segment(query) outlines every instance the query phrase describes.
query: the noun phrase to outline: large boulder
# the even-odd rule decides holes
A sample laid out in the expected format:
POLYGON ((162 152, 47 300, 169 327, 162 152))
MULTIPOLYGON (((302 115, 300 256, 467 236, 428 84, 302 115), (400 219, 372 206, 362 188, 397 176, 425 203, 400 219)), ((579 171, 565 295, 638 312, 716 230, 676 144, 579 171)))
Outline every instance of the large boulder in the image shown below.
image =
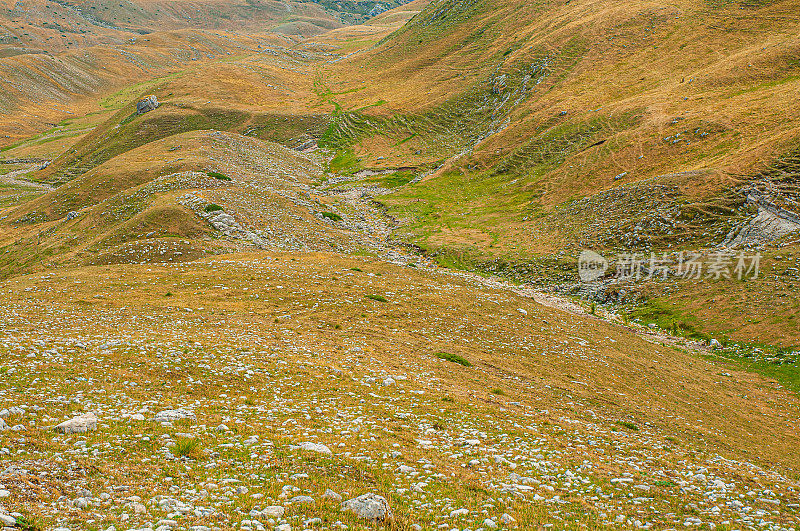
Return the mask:
POLYGON ((90 412, 86 414, 76 417, 61 423, 54 428, 55 430, 66 434, 83 433, 96 429, 98 420, 95 414, 90 412))
POLYGON ((341 506, 343 510, 349 511, 357 515, 358 517, 372 521, 378 521, 391 520, 393 516, 387 500, 383 497, 373 493, 367 493, 356 498, 343 502, 341 506))
POLYGON ((150 95, 137 102, 136 112, 139 116, 155 109, 160 105, 155 95, 150 95))

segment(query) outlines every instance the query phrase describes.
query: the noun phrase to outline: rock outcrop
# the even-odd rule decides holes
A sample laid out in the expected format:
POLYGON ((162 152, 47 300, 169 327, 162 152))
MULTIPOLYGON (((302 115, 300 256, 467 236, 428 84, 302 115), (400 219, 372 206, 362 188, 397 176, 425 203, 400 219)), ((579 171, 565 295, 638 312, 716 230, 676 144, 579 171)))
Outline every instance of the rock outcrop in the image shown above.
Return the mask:
POLYGON ((83 433, 90 431, 95 430, 97 426, 97 416, 93 413, 89 413, 76 417, 61 423, 54 428, 55 430, 66 434, 83 433))
POLYGON ((141 115, 156 109, 160 105, 155 95, 149 95, 138 102, 136 107, 136 111, 137 115, 141 115))

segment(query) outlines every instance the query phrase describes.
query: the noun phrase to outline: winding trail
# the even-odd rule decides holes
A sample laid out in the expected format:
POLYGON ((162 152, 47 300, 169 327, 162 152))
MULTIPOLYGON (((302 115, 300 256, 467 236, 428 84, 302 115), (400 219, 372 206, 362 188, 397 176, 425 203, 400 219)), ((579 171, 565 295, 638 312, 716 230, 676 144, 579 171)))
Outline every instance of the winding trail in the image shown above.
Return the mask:
POLYGON ((22 177, 35 170, 41 169, 42 165, 37 163, 38 164, 31 164, 29 167, 12 171, 4 175, 0 175, 0 183, 11 185, 28 187, 44 191, 50 191, 54 189, 52 186, 42 183, 31 181, 26 179, 22 179, 22 177))

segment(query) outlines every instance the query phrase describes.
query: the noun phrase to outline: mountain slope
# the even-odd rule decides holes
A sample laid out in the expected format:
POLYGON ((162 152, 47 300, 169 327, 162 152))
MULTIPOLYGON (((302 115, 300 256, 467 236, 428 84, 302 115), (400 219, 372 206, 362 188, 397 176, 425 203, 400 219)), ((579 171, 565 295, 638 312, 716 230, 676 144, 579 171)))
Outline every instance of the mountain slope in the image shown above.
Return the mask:
MULTIPOLYGON (((548 284, 573 293, 587 289, 577 282, 576 259, 581 249, 594 248, 612 259, 619 253, 639 253, 640 258, 665 253, 674 271, 680 250, 711 255, 716 247, 750 226, 754 237, 738 246, 790 245, 786 252, 765 253, 765 264, 782 254, 796 255, 797 184, 798 112, 793 100, 800 88, 798 3, 792 0, 751 3, 688 1, 627 4, 598 1, 534 3, 496 0, 486 2, 432 1, 416 18, 380 43, 328 66, 324 73, 335 122, 321 142, 351 162, 348 173, 413 168, 423 180, 380 198, 403 223, 396 236, 439 256, 443 262, 548 284), (764 213, 769 204, 782 205, 780 217, 764 213), (769 223, 786 225, 788 231, 771 232, 769 223), (754 221, 761 214, 773 217, 766 223, 754 221)), ((771 333, 740 323, 733 328, 714 318, 727 310, 709 294, 707 305, 682 315, 681 302, 669 293, 706 291, 694 283, 619 286, 610 267, 606 283, 588 290, 598 303, 615 302, 621 291, 627 304, 641 297, 666 297, 667 313, 657 319, 703 330, 702 335, 755 343, 768 336, 789 348, 800 343, 790 308, 771 333)), ((777 273, 752 291, 726 281, 712 290, 743 297, 743 311, 769 316, 781 299, 774 287, 786 278, 777 273)))
MULTIPOLYGON (((185 27, 141 35, 123 45, 100 44, 61 54, 17 54, 2 61, 11 74, 1 124, 20 137, 58 115, 69 119, 3 150, 0 174, 0 522, 24 529, 387 529, 734 529, 795 530, 800 522, 799 358, 797 246, 772 216, 791 218, 797 176, 795 55, 797 0, 737 3, 682 0, 672 4, 605 1, 416 0, 355 27, 339 28, 296 44, 308 21, 278 21, 268 35, 243 3, 123 2, 80 4, 109 7, 103 30, 134 33, 161 12, 166 24, 188 24, 202 8, 214 14, 197 25, 242 25, 249 33, 185 27), (577 282, 576 255, 581 248, 673 254, 698 247, 712 254, 720 241, 747 243, 764 241, 763 276, 618 283, 608 277, 589 285, 577 282), (138 115, 136 101, 151 93, 159 106, 138 115), (42 93, 19 93, 26 75, 42 93), (36 109, 56 100, 62 108, 36 109)), ((319 10, 313 2, 254 2, 253 9, 296 5, 319 10)))

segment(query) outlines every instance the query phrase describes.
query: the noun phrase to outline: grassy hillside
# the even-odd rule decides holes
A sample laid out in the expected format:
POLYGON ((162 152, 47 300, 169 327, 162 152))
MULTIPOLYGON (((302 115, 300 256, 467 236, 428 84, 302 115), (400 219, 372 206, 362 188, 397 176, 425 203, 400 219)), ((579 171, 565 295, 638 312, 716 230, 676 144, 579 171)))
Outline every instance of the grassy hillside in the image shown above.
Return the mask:
POLYGON ((144 0, 126 1, 87 0, 56 2, 44 0, 27 0, 0 5, 0 108, 4 116, 0 129, 0 148, 12 146, 34 133, 43 133, 63 120, 97 110, 97 100, 137 82, 146 82, 200 63, 227 56, 257 53, 293 45, 300 40, 341 26, 339 19, 312 2, 247 1, 209 0, 198 2, 144 0))
MULTIPOLYGON (((757 208, 747 200, 748 189, 779 190, 770 197, 790 210, 795 208, 796 169, 780 169, 779 160, 791 157, 800 144, 797 107, 792 102, 800 87, 798 2, 790 0, 753 3, 684 1, 670 4, 655 2, 628 4, 597 1, 533 2, 491 1, 434 1, 401 29, 371 47, 326 67, 322 81, 335 120, 321 142, 350 162, 346 170, 412 168, 423 180, 380 198, 404 224, 395 235, 437 255, 448 264, 508 274, 520 280, 575 283, 575 260, 581 248, 595 248, 613 257, 617 252, 662 253, 713 247, 755 216, 757 208)), ((779 298, 768 288, 755 294, 736 288, 746 307, 771 309, 779 298)), ((707 333, 725 335, 731 331, 711 324, 724 306, 713 304, 693 310, 700 313, 707 333)), ((782 344, 800 345, 800 332, 791 322, 781 318, 771 337, 782 337, 782 344)), ((734 336, 755 341, 764 334, 741 326, 734 336)), ((670 286, 660 286, 655 291, 669 297, 670 286)), ((691 297, 696 285, 681 287, 691 297)))
POLYGON ((347 23, 362 23, 396 7, 409 3, 410 0, 387 0, 383 1, 375 0, 312 0, 331 12, 336 14, 341 20, 347 23))
MULTIPOLYGON (((533 529, 549 525, 575 530, 619 528, 618 518, 669 528, 698 521, 716 525, 759 511, 777 527, 789 528, 796 523, 797 398, 768 380, 740 371, 724 361, 704 359, 643 340, 618 327, 541 306, 512 293, 448 275, 403 268, 381 261, 320 253, 263 252, 211 257, 190 263, 129 264, 51 271, 0 282, 8 302, 0 306, 5 334, 0 367, 10 385, 0 404, 7 409, 24 401, 30 410, 7 416, 10 425, 36 420, 25 436, 37 450, 4 457, 9 465, 25 463, 40 491, 22 490, 21 478, 5 480, 11 494, 3 502, 44 526, 60 525, 75 529, 105 528, 124 519, 126 526, 139 527, 154 519, 177 518, 183 526, 233 527, 288 523, 298 529, 311 518, 356 529, 429 529, 443 525, 476 528, 509 514, 507 529, 533 529), (370 492, 386 497, 393 512, 391 521, 371 523, 343 509, 327 488, 348 499, 370 492), (75 447, 76 435, 61 435, 44 428, 91 408, 99 417, 97 429, 79 435, 88 451, 75 447), (91 510, 62 511, 48 503, 52 492, 70 492, 69 496, 108 500, 91 510), (177 500, 202 509, 171 517, 175 503, 143 503, 134 514, 130 497, 177 500), (186 419, 165 423, 152 421, 160 411, 177 408, 191 412, 186 419), (747 501, 749 511, 721 502, 719 482, 724 483, 725 497, 747 501), (69 469, 96 462, 94 473, 72 476, 69 469), (305 441, 326 445, 322 452, 300 448, 305 441), (278 506, 280 516, 261 515, 262 509, 278 506), (68 402, 46 402, 52 396, 73 396, 68 402), (127 487, 120 494, 105 483, 127 487), (446 360, 466 359, 468 366, 446 360)), ((14 445, 15 431, 0 432, 3 445, 14 445)))
POLYGON ((6 32, 0 43, 0 48, 7 55, 40 51, 54 52, 100 44, 118 44, 128 39, 156 32, 192 29, 262 33, 273 28, 286 28, 291 24, 295 24, 295 31, 285 31, 300 36, 310 36, 342 25, 336 18, 314 3, 293 1, 286 3, 270 0, 257 1, 205 0, 198 1, 130 0, 115 1, 103 0, 76 0, 53 2, 42 0, 25 0, 0 6, 0 27, 6 32))
MULTIPOLYGON (((794 530, 798 525, 800 285, 800 156, 798 126, 800 0, 737 2, 696 0, 629 3, 604 0, 416 0, 355 26, 341 27, 317 2, 124 0, 47 3, 0 1, 4 14, 26 12, 4 31, 69 38, 84 35, 80 48, 45 55, 20 46, 3 48, 0 128, 8 135, 0 156, 0 452, 0 518, 20 529, 389 529, 737 529, 794 530), (577 283, 577 252, 585 248, 664 259, 669 274, 627 282, 612 280, 617 264, 598 283, 577 283), (680 250, 719 258, 722 242, 740 252, 763 252, 758 276, 683 278, 674 271, 680 250), (362 494, 393 512, 375 518, 352 512, 362 494), (150 93, 160 106, 138 116, 135 103, 150 93), (74 434, 60 422, 84 422, 74 434)), ((355 19, 375 2, 328 3, 355 19)))

